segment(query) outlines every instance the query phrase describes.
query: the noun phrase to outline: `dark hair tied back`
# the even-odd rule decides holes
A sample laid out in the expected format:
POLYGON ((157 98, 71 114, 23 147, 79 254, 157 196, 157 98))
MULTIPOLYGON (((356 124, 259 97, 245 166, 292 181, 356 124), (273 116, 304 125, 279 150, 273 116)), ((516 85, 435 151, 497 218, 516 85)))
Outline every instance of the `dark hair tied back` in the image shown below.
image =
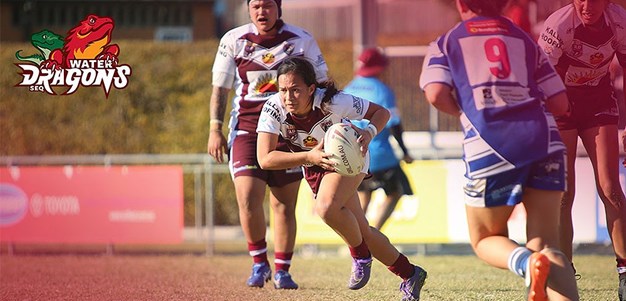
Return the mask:
POLYGON ((509 0, 461 0, 466 4, 470 10, 479 15, 493 17, 501 15, 504 8, 507 4, 509 0))

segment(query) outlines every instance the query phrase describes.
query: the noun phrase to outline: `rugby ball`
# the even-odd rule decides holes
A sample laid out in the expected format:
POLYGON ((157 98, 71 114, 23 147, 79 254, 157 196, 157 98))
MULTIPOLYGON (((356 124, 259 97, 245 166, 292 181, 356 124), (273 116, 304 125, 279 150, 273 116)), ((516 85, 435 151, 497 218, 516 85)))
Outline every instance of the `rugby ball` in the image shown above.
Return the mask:
POLYGON ((324 139, 324 152, 332 154, 334 156, 328 158, 336 163, 335 167, 337 172, 342 175, 349 176, 354 176, 360 173, 364 166, 365 162, 365 158, 361 155, 359 143, 357 141, 359 135, 357 131, 352 128, 350 124, 336 123, 329 128, 325 134, 324 139))

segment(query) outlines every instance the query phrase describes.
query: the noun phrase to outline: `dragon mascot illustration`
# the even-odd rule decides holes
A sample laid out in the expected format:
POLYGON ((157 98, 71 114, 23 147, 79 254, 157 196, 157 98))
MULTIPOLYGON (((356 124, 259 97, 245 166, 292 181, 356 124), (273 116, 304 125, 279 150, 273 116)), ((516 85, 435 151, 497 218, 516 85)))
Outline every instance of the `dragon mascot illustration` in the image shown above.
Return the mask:
POLYGON ((31 34, 31 43, 35 48, 39 50, 40 54, 33 54, 25 57, 20 55, 21 50, 18 50, 15 54, 16 58, 21 61, 27 61, 32 62, 38 65, 45 60, 49 59, 50 54, 53 50, 62 48, 64 44, 63 37, 45 29, 37 33, 31 34))
POLYGON ((108 45, 111 39, 111 34, 114 27, 114 23, 112 19, 107 17, 101 17, 90 14, 75 27, 69 30, 62 48, 55 49, 50 53, 49 58, 40 64, 40 68, 47 69, 61 69, 70 68, 70 60, 106 60, 111 61, 114 68, 118 63, 119 47, 115 44, 108 45))

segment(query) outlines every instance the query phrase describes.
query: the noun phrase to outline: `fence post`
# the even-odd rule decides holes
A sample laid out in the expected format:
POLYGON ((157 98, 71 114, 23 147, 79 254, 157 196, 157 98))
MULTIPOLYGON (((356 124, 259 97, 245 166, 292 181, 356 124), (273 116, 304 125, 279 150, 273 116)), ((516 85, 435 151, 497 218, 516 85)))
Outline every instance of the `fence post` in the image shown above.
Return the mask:
POLYGON ((195 223, 196 237, 197 241, 202 241, 202 181, 201 183, 202 177, 202 167, 198 165, 194 165, 193 171, 194 175, 194 190, 195 212, 195 223))
POLYGON ((211 256, 214 254, 214 238, 215 240, 214 231, 214 205, 213 182, 213 165, 208 155, 205 155, 204 165, 205 187, 205 209, 207 234, 208 236, 207 238, 206 255, 211 256))

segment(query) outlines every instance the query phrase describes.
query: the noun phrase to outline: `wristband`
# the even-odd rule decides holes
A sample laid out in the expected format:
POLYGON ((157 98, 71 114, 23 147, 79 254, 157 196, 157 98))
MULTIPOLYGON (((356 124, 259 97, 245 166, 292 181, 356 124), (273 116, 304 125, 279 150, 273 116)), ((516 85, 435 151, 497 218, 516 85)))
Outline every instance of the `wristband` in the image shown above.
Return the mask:
POLYGON ((372 124, 370 122, 366 128, 366 130, 370 133, 372 138, 377 135, 378 131, 376 127, 372 124))
POLYGON ((223 124, 223 121, 218 119, 211 119, 210 122, 210 124, 223 124))

